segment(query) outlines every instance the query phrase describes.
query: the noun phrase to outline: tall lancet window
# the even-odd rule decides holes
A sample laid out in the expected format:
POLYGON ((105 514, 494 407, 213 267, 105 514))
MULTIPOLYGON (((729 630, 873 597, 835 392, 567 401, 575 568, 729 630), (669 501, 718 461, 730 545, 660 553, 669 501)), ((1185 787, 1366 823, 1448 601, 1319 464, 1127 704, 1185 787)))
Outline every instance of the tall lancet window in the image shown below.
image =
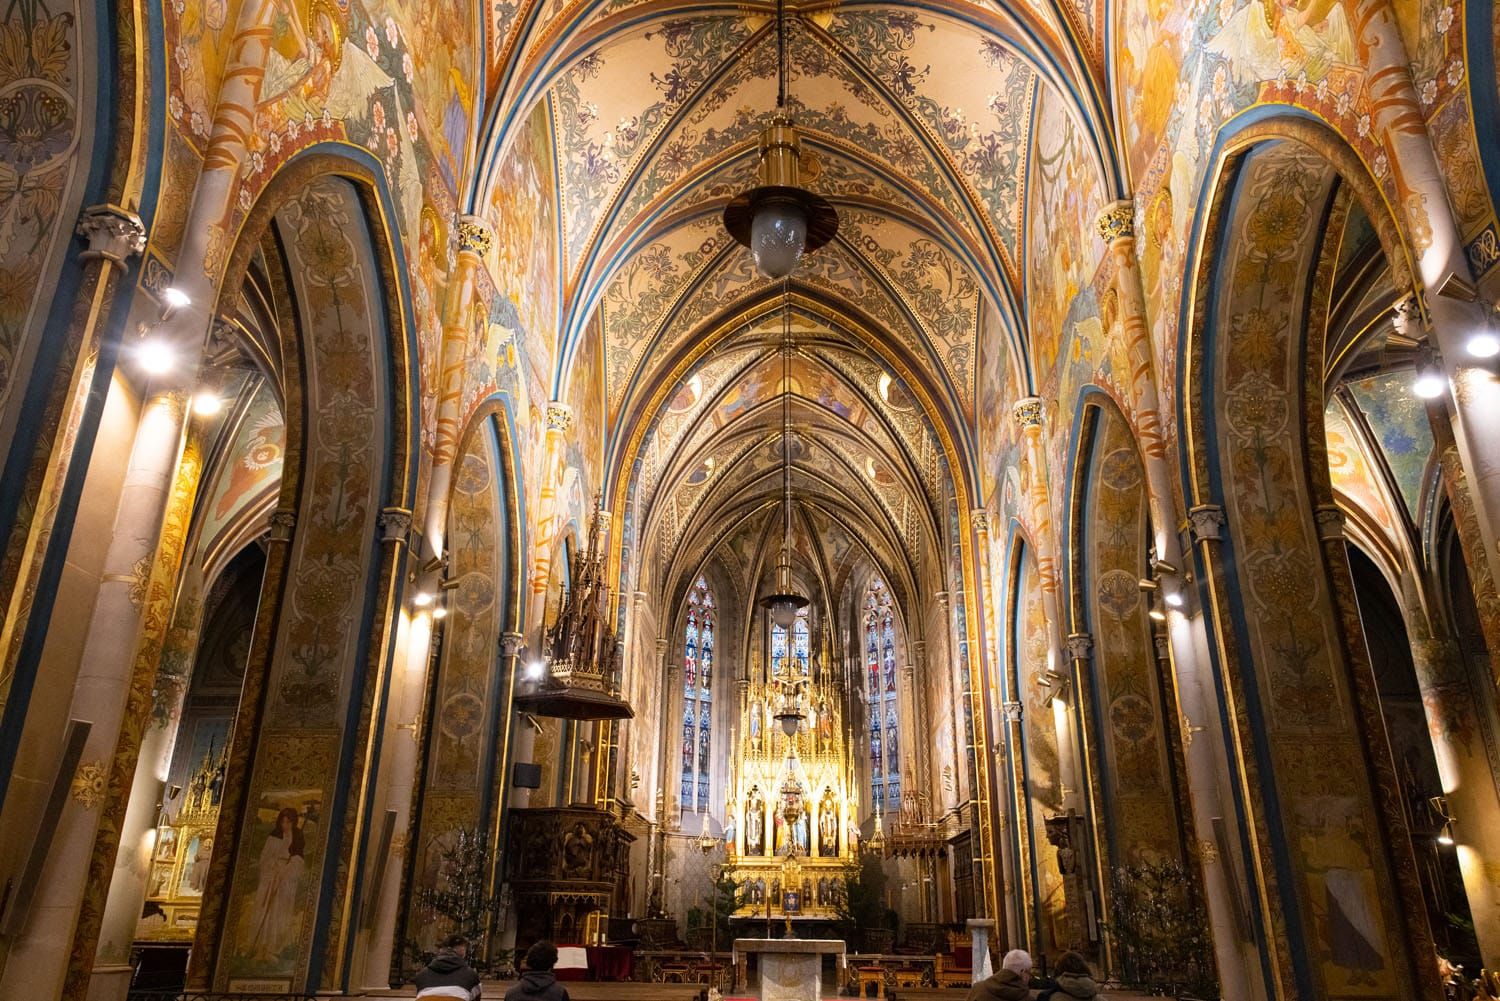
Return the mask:
POLYGON ((877 812, 898 809, 900 802, 900 769, 896 673, 896 650, 893 607, 890 592, 884 583, 877 578, 871 582, 865 599, 864 632, 867 701, 869 714, 871 797, 873 809, 877 812))
POLYGON ((715 642, 715 600, 705 580, 700 577, 690 592, 685 630, 684 707, 682 750, 681 808, 685 811, 707 812, 709 800, 712 705, 711 688, 715 642))
MULTIPOLYGON (((794 669, 804 677, 808 676, 810 671, 810 641, 809 608, 805 606, 798 611, 792 628, 790 653, 794 660, 794 669)), ((782 662, 788 655, 788 641, 786 628, 772 623, 771 630, 771 660, 773 676, 780 673, 783 668, 782 662)))

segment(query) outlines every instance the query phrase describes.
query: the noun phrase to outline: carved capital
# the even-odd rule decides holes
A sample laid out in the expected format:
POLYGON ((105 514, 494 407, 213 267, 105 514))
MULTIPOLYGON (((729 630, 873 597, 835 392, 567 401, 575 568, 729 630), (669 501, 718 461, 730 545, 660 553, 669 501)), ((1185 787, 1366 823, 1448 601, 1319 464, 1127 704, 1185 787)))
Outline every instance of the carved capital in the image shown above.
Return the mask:
POLYGON ((1103 208, 1096 217, 1095 222, 1096 229, 1101 238, 1110 243, 1120 239, 1133 238, 1135 234, 1134 213, 1135 207, 1133 202, 1128 200, 1114 201, 1103 208))
POLYGON ((1016 701, 1006 701, 1002 703, 1002 716, 1005 721, 1011 723, 1020 723, 1023 717, 1023 703, 1016 701))
POLYGON ((1222 506, 1214 504, 1204 504, 1193 507, 1188 513, 1193 541, 1199 543, 1221 540, 1223 527, 1226 523, 1226 516, 1222 506))
POLYGON ((412 512, 404 508, 392 507, 383 508, 377 518, 377 522, 381 530, 381 537, 383 542, 404 542, 410 530, 412 522, 412 512))
POLYGON ((279 509, 270 514, 270 540, 274 542, 287 542, 291 540, 297 519, 296 511, 290 509, 279 509))
POLYGON ((471 253, 481 257, 489 252, 493 244, 493 236, 487 224, 478 217, 470 215, 461 215, 456 222, 456 229, 459 253, 471 253))
POLYGON ((1203 864, 1208 865, 1216 864, 1219 860, 1220 855, 1218 847, 1215 842, 1207 839, 1201 839, 1198 844, 1199 854, 1203 864))
POLYGON ((1094 642, 1090 633, 1075 633, 1068 636, 1066 642, 1069 655, 1072 659, 1081 661, 1090 659, 1092 655, 1092 650, 1094 642))
POLYGON ((1157 659, 1165 662, 1170 659, 1170 638, 1164 633, 1158 633, 1154 635, 1154 642, 1157 659))
POLYGON ((1040 428, 1042 420, 1042 402, 1040 397, 1033 396, 1020 399, 1013 406, 1013 417, 1018 427, 1024 430, 1032 428, 1040 428))
POLYGON ((1421 340, 1426 336, 1426 332, 1421 308, 1417 298, 1418 293, 1408 292, 1392 306, 1392 325, 1397 333, 1414 340, 1421 340))
POLYGON ((1336 506, 1328 505, 1318 507, 1314 512, 1314 516, 1319 539, 1323 541, 1335 541, 1343 539, 1346 516, 1344 512, 1336 506))
POLYGON ((146 230, 139 216, 121 207, 108 204, 101 204, 84 208, 76 228, 76 233, 88 242, 88 248, 81 253, 83 259, 103 259, 123 268, 129 258, 142 252, 146 243, 146 230))
POLYGON ((548 404, 546 412, 546 427, 549 432, 555 432, 565 433, 571 428, 573 420, 573 411, 571 407, 564 403, 557 401, 553 401, 548 404))
POLYGON ((510 658, 518 656, 524 638, 522 633, 513 631, 503 632, 500 639, 500 649, 503 656, 510 658))
POLYGON ((989 529, 988 515, 985 509, 976 509, 971 512, 971 521, 973 528, 976 533, 987 533, 989 529))

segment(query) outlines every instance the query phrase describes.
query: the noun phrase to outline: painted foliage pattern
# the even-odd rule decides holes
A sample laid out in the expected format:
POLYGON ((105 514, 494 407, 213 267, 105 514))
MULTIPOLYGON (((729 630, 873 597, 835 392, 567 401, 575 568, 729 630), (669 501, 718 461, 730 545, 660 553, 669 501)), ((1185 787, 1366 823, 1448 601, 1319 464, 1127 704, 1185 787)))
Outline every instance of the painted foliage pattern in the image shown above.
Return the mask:
POLYGON ((1276 784, 1285 800, 1286 837, 1297 845, 1297 885, 1286 888, 1302 900, 1320 979, 1330 996, 1399 997, 1397 974, 1386 957, 1393 955, 1389 917, 1375 864, 1377 828, 1368 791, 1349 777, 1363 775, 1360 748, 1350 722, 1350 695, 1341 677, 1340 650, 1332 625, 1335 619, 1301 465, 1299 276, 1309 274, 1319 207, 1329 195, 1331 172, 1316 153, 1283 143, 1251 156, 1233 224, 1244 236, 1225 265, 1225 285, 1215 317, 1223 332, 1215 364, 1216 397, 1222 400, 1223 493, 1238 547, 1236 561, 1253 664, 1265 680, 1260 708, 1268 728, 1276 784))
POLYGON ((351 685, 363 671, 356 635, 374 543, 380 498, 382 379, 376 369, 384 350, 372 251, 358 199, 349 183, 325 177, 312 183, 277 216, 293 269, 303 278, 298 287, 301 311, 307 318, 307 409, 324 416, 307 427, 304 479, 290 562, 291 574, 269 684, 260 742, 278 751, 260 756, 250 782, 250 811, 234 879, 230 917, 233 948, 224 965, 230 978, 243 974, 296 976, 311 939, 311 900, 327 847, 323 814, 338 776, 338 752, 351 685))
POLYGON ((18 385, 26 351, 24 341, 29 325, 44 318, 33 314, 48 294, 42 275, 55 272, 55 255, 70 238, 75 206, 68 203, 76 173, 82 168, 78 111, 80 89, 93 83, 79 65, 78 11, 72 3, 44 3, 39 0, 20 0, 8 6, 0 27, 0 183, 0 413, 9 409, 12 390, 18 385))
POLYGON ((1109 771, 1109 804, 1118 865, 1177 854, 1178 813, 1166 779, 1171 772, 1164 745, 1155 646, 1145 600, 1139 582, 1147 567, 1148 534, 1144 474, 1128 424, 1112 406, 1100 410, 1085 528, 1088 550, 1090 617, 1094 637, 1095 681, 1102 710, 1099 724, 1109 771))

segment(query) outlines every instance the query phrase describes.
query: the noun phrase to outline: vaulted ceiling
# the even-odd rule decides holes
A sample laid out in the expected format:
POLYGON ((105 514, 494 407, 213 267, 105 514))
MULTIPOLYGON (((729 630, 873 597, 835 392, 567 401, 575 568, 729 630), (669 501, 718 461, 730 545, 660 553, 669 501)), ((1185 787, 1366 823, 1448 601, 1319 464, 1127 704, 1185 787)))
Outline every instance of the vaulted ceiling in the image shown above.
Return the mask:
POLYGON ((1024 359, 1025 186, 1040 88, 1064 94, 1079 123, 1098 123, 1102 3, 1020 0, 1008 5, 942 0, 919 5, 857 2, 791 4, 788 8, 789 107, 816 165, 808 184, 840 212, 835 241, 805 259, 786 289, 757 276, 747 252, 731 240, 719 217, 728 199, 755 184, 758 135, 776 101, 777 57, 774 5, 666 0, 569 3, 545 0, 536 6, 496 5, 491 90, 493 154, 499 156, 509 127, 541 102, 550 116, 558 172, 561 288, 556 386, 563 386, 584 337, 601 339, 606 435, 604 480, 611 503, 630 506, 643 560, 668 592, 713 554, 729 552, 779 495, 781 375, 777 356, 785 294, 792 299, 797 350, 791 385, 799 523, 808 531, 835 524, 896 587, 913 588, 940 558, 944 508, 973 476, 982 338, 1003 338, 1008 350, 990 355, 1024 359))

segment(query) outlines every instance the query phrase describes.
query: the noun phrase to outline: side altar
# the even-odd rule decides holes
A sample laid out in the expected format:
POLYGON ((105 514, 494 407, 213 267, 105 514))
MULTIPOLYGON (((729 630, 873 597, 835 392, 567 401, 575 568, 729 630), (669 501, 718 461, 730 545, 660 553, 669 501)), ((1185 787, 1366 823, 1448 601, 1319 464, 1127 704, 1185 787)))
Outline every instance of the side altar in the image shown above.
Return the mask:
POLYGON ((830 919, 836 917, 849 866, 857 860, 858 846, 856 778, 844 716, 845 694, 837 681, 811 667, 806 648, 806 633, 793 633, 793 651, 772 648, 772 678, 740 683, 740 721, 736 733, 726 835, 726 872, 735 882, 740 903, 735 917, 830 919))

